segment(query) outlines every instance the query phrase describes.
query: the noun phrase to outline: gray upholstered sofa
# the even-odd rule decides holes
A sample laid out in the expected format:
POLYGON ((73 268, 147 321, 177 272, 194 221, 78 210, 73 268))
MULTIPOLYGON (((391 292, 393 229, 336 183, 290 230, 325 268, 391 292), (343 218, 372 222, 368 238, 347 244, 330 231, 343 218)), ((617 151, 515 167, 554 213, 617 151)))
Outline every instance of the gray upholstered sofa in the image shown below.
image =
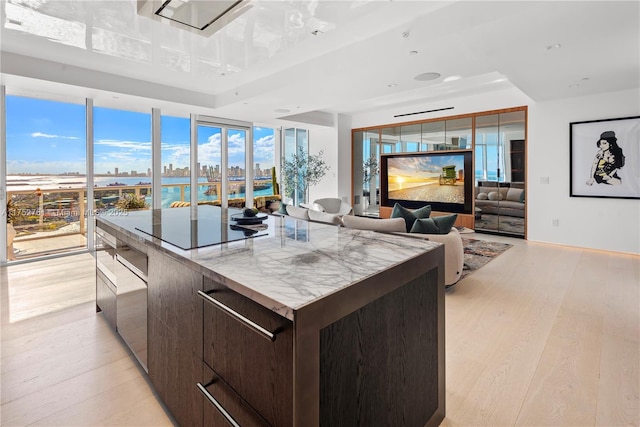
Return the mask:
POLYGON ((347 228, 385 232, 389 232, 413 238, 433 241, 444 244, 445 254, 445 284, 448 287, 454 285, 460 278, 463 271, 464 263, 464 250, 461 236, 456 228, 452 228, 448 234, 430 234, 408 233, 407 234, 405 220, 402 218, 379 219, 346 215, 342 219, 343 225, 347 228))
POLYGON ((489 187, 479 186, 475 188, 475 207, 481 209, 482 213, 497 214, 518 217, 525 217, 525 211, 524 190, 520 188, 508 187, 489 187))

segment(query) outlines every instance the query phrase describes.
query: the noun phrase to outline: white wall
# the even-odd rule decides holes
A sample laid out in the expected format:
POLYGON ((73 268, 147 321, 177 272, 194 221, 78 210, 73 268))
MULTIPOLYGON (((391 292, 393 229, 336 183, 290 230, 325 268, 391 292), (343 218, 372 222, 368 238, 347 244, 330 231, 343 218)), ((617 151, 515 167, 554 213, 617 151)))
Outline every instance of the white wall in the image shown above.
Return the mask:
POLYGON ((528 211, 527 215, 529 240, 636 254, 640 254, 640 200, 570 197, 569 152, 570 122, 637 116, 640 115, 640 90, 627 91, 538 103, 529 107, 528 161, 528 211), (558 220, 558 227, 551 225, 554 219, 558 220), (548 184, 541 183, 547 176, 549 180, 548 184))
POLYGON ((305 128, 309 130, 309 154, 317 154, 321 150, 324 152, 323 157, 325 161, 330 167, 327 173, 318 185, 309 188, 309 201, 311 202, 316 199, 327 197, 337 197, 338 193, 338 166, 339 162, 338 157, 337 130, 332 127, 308 125, 300 122, 297 126, 300 128, 305 128))

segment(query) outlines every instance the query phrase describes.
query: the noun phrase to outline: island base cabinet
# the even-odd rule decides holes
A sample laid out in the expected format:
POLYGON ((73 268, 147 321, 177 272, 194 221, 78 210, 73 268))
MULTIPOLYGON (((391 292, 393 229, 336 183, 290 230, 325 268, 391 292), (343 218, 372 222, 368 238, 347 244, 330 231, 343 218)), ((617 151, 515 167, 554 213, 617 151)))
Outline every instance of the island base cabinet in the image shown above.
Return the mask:
POLYGON ((233 422, 243 427, 269 427, 269 424, 227 384, 205 364, 203 364, 203 376, 206 382, 197 384, 198 389, 202 394, 204 398, 203 409, 203 426, 208 427, 223 427, 234 426, 233 422))
POLYGON ((410 281, 406 284, 325 327, 320 332, 320 426, 343 427, 363 426, 372 427, 398 426, 409 427, 422 427, 426 425, 438 425, 444 416, 444 366, 442 342, 443 324, 439 319, 442 301, 442 286, 436 286, 437 269, 410 281))
POLYGON ((203 360, 212 369, 272 426, 285 427, 293 425, 293 323, 287 319, 212 280, 205 278, 204 285, 205 293, 216 302, 204 299, 204 343, 203 360), (233 314, 229 314, 228 309, 254 323, 274 335, 273 340, 248 326, 233 314))
POLYGON ((148 254, 149 266, 148 297, 148 370, 149 378, 161 398, 180 426, 202 426, 202 408, 203 400, 195 385, 202 380, 202 300, 197 296, 197 292, 202 290, 203 279, 201 274, 197 273, 178 261, 158 252, 152 251, 148 254))

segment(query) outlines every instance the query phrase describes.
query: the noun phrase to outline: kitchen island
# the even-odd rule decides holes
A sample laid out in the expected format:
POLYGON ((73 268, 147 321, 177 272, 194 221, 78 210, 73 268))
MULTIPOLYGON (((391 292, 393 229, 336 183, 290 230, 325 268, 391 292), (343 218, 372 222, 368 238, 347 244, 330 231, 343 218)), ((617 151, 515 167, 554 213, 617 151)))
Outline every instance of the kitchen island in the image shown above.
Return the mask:
MULTIPOLYGON (((235 220, 241 211, 208 206, 193 207, 129 212, 124 215, 104 215, 97 218, 98 235, 114 243, 116 255, 123 247, 147 256, 146 292, 146 314, 144 348, 131 349, 148 371, 149 379, 179 425, 216 426, 413 426, 438 425, 445 416, 444 342, 444 248, 438 243, 269 215, 262 223, 239 229, 235 220)), ((110 280, 99 272, 107 261, 98 263, 97 295, 113 295, 120 300, 118 279, 110 280)), ((98 309, 105 312, 105 317, 119 319, 119 305, 97 297, 98 309)), ((97 260, 106 259, 99 248, 97 260)))

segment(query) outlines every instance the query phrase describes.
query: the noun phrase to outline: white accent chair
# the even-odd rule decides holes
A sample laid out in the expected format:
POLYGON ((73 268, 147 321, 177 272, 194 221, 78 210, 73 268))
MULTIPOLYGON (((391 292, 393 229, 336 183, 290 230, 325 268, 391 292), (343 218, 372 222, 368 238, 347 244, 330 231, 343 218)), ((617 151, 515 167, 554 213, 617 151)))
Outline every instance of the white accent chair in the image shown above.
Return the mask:
POLYGON ((316 199, 311 205, 308 213, 310 220, 338 225, 342 225, 342 219, 344 215, 348 215, 352 211, 352 207, 347 203, 338 198, 324 198, 320 199, 316 199))
POLYGON ((331 214, 342 215, 347 215, 351 213, 352 209, 350 205, 339 198, 321 198, 313 201, 312 208, 314 210, 331 214))

